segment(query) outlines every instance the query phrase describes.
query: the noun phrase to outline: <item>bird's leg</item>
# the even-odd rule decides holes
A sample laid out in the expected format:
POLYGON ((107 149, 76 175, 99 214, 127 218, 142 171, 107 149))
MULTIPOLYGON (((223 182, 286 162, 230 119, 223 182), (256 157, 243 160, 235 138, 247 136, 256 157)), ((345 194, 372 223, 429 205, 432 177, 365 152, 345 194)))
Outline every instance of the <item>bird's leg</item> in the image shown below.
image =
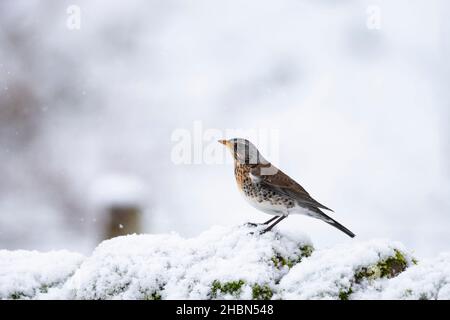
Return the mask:
POLYGON ((278 216, 274 216, 274 217, 263 223, 261 224, 265 225, 269 224, 269 223, 278 218, 280 217, 278 216))
POLYGON ((265 233, 273 229, 273 227, 279 223, 280 222, 288 216, 286 215, 282 215, 284 216, 279 217, 279 219, 262 231, 261 234, 265 233))
POLYGON ((259 225, 266 225, 273 221, 274 220, 280 217, 278 216, 274 216, 274 217, 263 223, 253 223, 249 222, 245 224, 249 226, 255 227, 259 225))

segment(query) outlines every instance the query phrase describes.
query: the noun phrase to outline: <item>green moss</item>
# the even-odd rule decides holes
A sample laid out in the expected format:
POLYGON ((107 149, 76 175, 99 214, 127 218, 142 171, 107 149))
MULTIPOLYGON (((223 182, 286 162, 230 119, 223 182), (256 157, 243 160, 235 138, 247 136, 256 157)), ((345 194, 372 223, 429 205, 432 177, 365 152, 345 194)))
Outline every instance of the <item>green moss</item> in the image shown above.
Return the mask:
POLYGON ((49 285, 45 285, 45 284, 41 286, 39 290, 41 294, 42 293, 48 293, 48 290, 50 286, 49 285))
POLYGON ((338 295, 340 300, 348 300, 350 296, 353 292, 353 290, 351 286, 349 289, 345 290, 341 290, 339 291, 339 295, 338 295))
POLYGON ((214 299, 215 298, 217 297, 218 293, 229 294, 236 296, 237 296, 241 293, 242 289, 242 286, 246 283, 242 280, 233 281, 222 283, 218 280, 214 280, 211 287, 211 295, 214 299))
POLYGON ((271 260, 275 266, 279 269, 280 269, 286 266, 289 268, 291 268, 295 265, 301 262, 303 258, 311 256, 312 253, 314 249, 311 245, 306 245, 299 248, 300 252, 300 253, 295 259, 285 258, 279 254, 271 258, 271 260))
POLYGON ((121 283, 117 283, 115 287, 109 288, 106 292, 106 297, 113 297, 118 295, 126 291, 129 287, 131 283, 131 282, 128 281, 122 284, 121 283))
POLYGON ((408 264, 404 255, 399 250, 395 249, 394 252, 394 256, 388 257, 387 259, 380 261, 375 265, 361 268, 355 275, 355 280, 357 283, 365 279, 389 278, 393 278, 406 269, 408 264))
MULTIPOLYGON (((403 253, 398 250, 399 249, 394 249, 394 255, 380 261, 376 264, 371 266, 360 268, 355 274, 353 283, 359 283, 365 279, 372 280, 382 278, 392 278, 396 276, 402 272, 408 267, 408 263, 403 253)), ((339 298, 342 300, 347 300, 349 296, 352 292, 352 287, 350 287, 348 291, 339 291, 339 298)))
POLYGON ((301 253, 301 257, 307 257, 311 256, 314 250, 314 247, 310 245, 305 245, 300 248, 301 253))
POLYGON ((275 266, 276 267, 280 269, 285 266, 287 266, 290 268, 294 265, 293 261, 289 260, 290 259, 285 259, 285 258, 279 255, 273 256, 271 260, 275 266))
POLYGON ((387 259, 378 263, 377 266, 380 268, 381 272, 381 277, 384 277, 391 278, 396 276, 407 268, 408 263, 405 257, 399 250, 395 249, 395 253, 394 257, 390 257, 387 259))
POLYGON ((429 300, 429 296, 428 298, 427 294, 423 293, 419 296, 419 300, 429 300))
MULTIPOLYGON (((229 294, 238 297, 242 291, 242 288, 246 283, 242 280, 233 281, 221 283, 219 280, 214 280, 211 286, 211 298, 217 298, 221 294, 229 294)), ((252 299, 257 300, 269 300, 273 297, 273 292, 271 288, 266 284, 263 285, 255 284, 251 287, 252 289, 252 299)))
POLYGON ((161 300, 162 298, 161 293, 164 289, 164 285, 160 284, 157 289, 153 288, 154 289, 144 288, 140 288, 139 291, 143 300, 161 300))
POLYGON ((411 289, 406 289, 403 295, 404 297, 408 297, 412 295, 413 294, 413 290, 411 289))
POLYGON ((256 284, 252 286, 252 298, 255 300, 269 300, 272 298, 273 294, 273 293, 270 287, 266 284, 262 286, 258 285, 260 284, 256 284))
POLYGON ((58 285, 58 283, 52 283, 48 284, 42 284, 41 287, 33 289, 34 293, 30 295, 31 294, 25 294, 24 292, 20 292, 20 291, 12 293, 9 297, 9 299, 13 299, 15 300, 19 299, 30 298, 39 293, 44 293, 42 294, 48 293, 48 290, 53 287, 58 285))
POLYGON ((25 293, 21 292, 15 292, 10 295, 10 299, 15 299, 13 300, 21 299, 26 297, 25 293))
POLYGON ((144 300, 161 300, 162 297, 161 296, 158 292, 154 291, 156 292, 151 293, 150 295, 146 295, 144 298, 144 300))

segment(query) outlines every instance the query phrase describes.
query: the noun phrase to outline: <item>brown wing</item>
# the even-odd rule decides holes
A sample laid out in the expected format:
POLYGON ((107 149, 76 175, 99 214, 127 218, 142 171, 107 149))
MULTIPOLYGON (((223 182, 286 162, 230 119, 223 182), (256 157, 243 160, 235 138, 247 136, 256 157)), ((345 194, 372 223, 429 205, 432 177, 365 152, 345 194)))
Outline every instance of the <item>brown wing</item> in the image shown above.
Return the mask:
POLYGON ((289 196, 295 199, 301 204, 314 207, 321 208, 326 210, 333 211, 325 206, 314 200, 304 188, 280 170, 271 164, 265 165, 259 165, 252 169, 250 174, 259 180, 259 183, 264 184, 279 191, 279 192, 289 196))

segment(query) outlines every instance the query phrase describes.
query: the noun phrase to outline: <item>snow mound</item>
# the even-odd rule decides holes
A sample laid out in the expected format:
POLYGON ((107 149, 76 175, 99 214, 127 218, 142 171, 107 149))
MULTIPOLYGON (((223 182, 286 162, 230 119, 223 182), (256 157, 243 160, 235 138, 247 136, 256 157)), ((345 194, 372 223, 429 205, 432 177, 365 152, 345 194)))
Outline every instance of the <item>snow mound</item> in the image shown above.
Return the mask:
POLYGON ((84 258, 82 255, 65 251, 53 251, 45 253, 41 253, 34 251, 25 251, 21 250, 15 251, 0 250, 0 299, 24 299, 36 297, 42 294, 46 294, 49 289, 61 287, 80 265, 84 258))
POLYGON ((437 258, 418 263, 405 271, 395 278, 388 281, 383 281, 369 290, 356 295, 354 299, 409 299, 432 300, 439 299, 446 300, 450 299, 450 253, 442 253, 437 258))
POLYGON ((263 294, 265 288, 273 287, 289 270, 288 264, 299 262, 311 249, 310 242, 303 237, 297 239, 274 233, 268 233, 261 235, 253 229, 242 227, 234 228, 215 227, 195 238, 185 240, 176 234, 164 235, 136 235, 120 237, 102 243, 77 271, 67 284, 67 289, 73 292, 73 299, 182 299, 238 298, 251 299, 263 294))
POLYGON ((80 255, 63 251, 44 253, 20 251, 0 251, 0 298, 7 299, 25 298, 46 299, 342 299, 450 299, 450 254, 443 254, 434 260, 417 262, 402 244, 385 240, 358 242, 315 250, 307 236, 274 232, 259 234, 260 227, 234 227, 214 227, 194 238, 186 239, 176 234, 123 236, 102 242, 90 257, 84 258, 80 255))
POLYGON ((393 278, 413 264, 413 259, 400 243, 390 242, 386 240, 374 240, 368 242, 345 245, 337 245, 331 248, 314 252, 310 258, 292 268, 280 283, 280 297, 284 299, 348 299, 353 294, 365 290, 378 280, 384 278, 393 278))

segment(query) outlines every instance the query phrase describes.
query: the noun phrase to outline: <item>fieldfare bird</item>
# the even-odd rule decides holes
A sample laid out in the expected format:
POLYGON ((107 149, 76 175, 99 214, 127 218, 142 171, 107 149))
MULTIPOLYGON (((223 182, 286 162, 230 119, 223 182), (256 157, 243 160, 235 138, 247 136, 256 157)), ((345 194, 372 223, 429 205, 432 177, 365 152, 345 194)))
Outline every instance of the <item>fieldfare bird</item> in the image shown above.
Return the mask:
POLYGON ((269 162, 264 158, 253 144, 245 139, 236 138, 228 140, 219 140, 219 142, 227 146, 230 150, 234 158, 234 171, 239 190, 250 204, 256 208, 268 214, 275 216, 262 224, 267 226, 263 232, 270 231, 273 227, 284 219, 290 214, 302 214, 319 219, 329 224, 345 233, 351 237, 355 236, 351 231, 324 213, 321 209, 333 211, 312 198, 306 190, 299 184, 269 162))

